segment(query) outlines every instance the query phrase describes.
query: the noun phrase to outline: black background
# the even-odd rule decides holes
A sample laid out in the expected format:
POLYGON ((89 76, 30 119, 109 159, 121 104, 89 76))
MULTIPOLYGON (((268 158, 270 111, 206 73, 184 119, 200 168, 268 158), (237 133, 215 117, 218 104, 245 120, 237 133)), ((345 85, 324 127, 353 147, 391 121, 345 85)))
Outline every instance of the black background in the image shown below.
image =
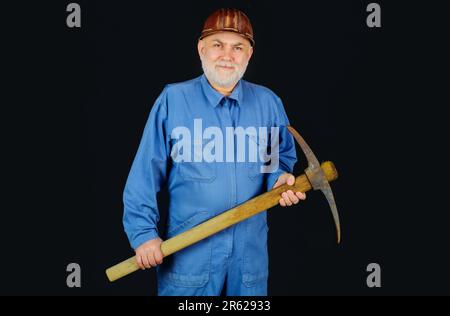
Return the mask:
MULTIPOLYGON (((4 9, 5 35, 3 49, 7 84, 3 85, 3 168, 0 295, 155 295, 155 271, 140 271, 114 283, 107 282, 104 270, 133 254, 122 227, 122 191, 151 107, 165 84, 187 80, 202 74, 195 45, 204 20, 217 7, 237 7, 247 13, 254 27, 256 44, 255 51, 245 76, 246 80, 267 86, 282 98, 291 123, 301 132, 320 160, 333 160, 341 176, 332 186, 340 213, 343 235, 342 245, 337 246, 331 215, 325 199, 320 192, 309 192, 307 201, 291 208, 275 207, 269 211, 270 295, 363 295, 450 294, 448 243, 449 207, 439 198, 445 197, 445 158, 440 151, 447 145, 440 139, 447 131, 440 111, 449 103, 437 94, 449 84, 439 57, 443 55, 445 21, 437 16, 444 9, 429 2, 381 1, 382 27, 370 29, 366 24, 368 1, 205 1, 78 1, 82 11, 82 29, 71 29, 66 26, 66 1, 27 4, 23 2, 4 9), (66 287, 66 265, 72 262, 80 263, 82 271, 82 288, 66 287), (367 265, 374 262, 381 265, 382 288, 371 289, 366 286, 367 265)), ((302 153, 298 152, 299 161, 294 172, 299 175, 306 166, 302 153)), ((160 201, 161 213, 166 207, 163 191, 160 201)))

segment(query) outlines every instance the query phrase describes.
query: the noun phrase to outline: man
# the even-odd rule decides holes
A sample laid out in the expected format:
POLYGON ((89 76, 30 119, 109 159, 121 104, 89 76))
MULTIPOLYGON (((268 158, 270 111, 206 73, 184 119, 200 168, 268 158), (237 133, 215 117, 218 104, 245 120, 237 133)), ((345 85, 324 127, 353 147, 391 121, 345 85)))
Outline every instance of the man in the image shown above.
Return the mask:
MULTIPOLYGON (((159 216, 156 195, 163 185, 167 184, 170 198, 166 238, 170 238, 255 196, 286 183, 293 186, 295 179, 291 173, 296 160, 294 140, 285 127, 289 123, 280 99, 269 89, 241 80, 253 52, 254 41, 252 28, 248 17, 241 11, 234 9, 219 9, 208 17, 198 43, 198 51, 204 72, 202 76, 186 82, 167 85, 153 106, 124 190, 124 226, 132 247, 135 248, 137 264, 143 269, 157 266, 158 295, 220 295, 225 288, 225 295, 267 295, 268 261, 266 211, 254 216, 180 251, 163 260, 160 246, 162 241, 157 230, 159 216), (268 130, 272 133, 269 137, 249 135, 245 139, 249 150, 243 157, 239 151, 240 144, 233 133, 229 138, 229 129, 238 127, 248 130, 268 130), (267 171, 268 160, 258 161, 250 159, 252 146, 266 149, 271 145, 271 161, 277 161, 276 170, 267 171), (227 133, 227 144, 226 153, 222 150, 220 134, 227 133), (197 134, 191 144, 190 133, 197 134), (216 158, 212 161, 206 157, 208 153, 216 158)), ((304 193, 288 191, 282 194, 279 203, 282 207, 294 205, 306 197, 304 193)))

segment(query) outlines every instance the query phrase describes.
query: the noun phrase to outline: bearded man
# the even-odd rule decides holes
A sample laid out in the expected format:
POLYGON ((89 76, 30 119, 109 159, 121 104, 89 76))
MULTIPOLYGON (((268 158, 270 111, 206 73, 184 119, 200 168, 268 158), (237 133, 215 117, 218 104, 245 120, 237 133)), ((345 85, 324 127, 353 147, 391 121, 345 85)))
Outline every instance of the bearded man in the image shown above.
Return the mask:
MULTIPOLYGON (((286 128, 289 122, 280 98, 267 88, 246 81, 242 79, 252 55, 254 45, 253 30, 247 15, 236 9, 221 9, 214 12, 207 18, 198 43, 198 51, 204 72, 200 77, 184 82, 167 85, 157 99, 152 108, 124 190, 124 227, 141 269, 157 267, 158 295, 231 295, 259 296, 267 295, 268 265, 267 240, 268 230, 266 212, 260 213, 176 253, 163 260, 160 246, 163 238, 170 238, 195 226, 266 191, 286 183, 293 186, 295 179, 292 172, 296 159, 294 141, 286 128), (250 153, 246 154, 243 162, 230 147, 236 149, 235 135, 231 135, 232 146, 227 145, 226 158, 207 161, 201 158, 202 148, 210 142, 215 143, 214 154, 222 151, 220 141, 216 139, 195 138, 190 148, 180 149, 176 144, 182 140, 173 132, 181 128, 194 132, 199 132, 196 124, 200 119, 203 127, 222 131, 224 135, 228 127, 241 127, 246 130, 266 128, 270 131, 277 131, 276 135, 256 138, 249 134, 245 139, 247 143, 267 148, 276 143, 276 152, 271 152, 271 159, 278 158, 277 169, 263 172, 266 161, 256 161, 249 159, 250 153), (168 186, 169 204, 166 236, 160 236, 158 230, 159 214, 156 196, 164 184, 168 186), (194 152, 193 157, 186 152, 194 152)), ((294 205, 306 198, 305 193, 288 190, 280 196, 279 204, 284 207, 294 205)))

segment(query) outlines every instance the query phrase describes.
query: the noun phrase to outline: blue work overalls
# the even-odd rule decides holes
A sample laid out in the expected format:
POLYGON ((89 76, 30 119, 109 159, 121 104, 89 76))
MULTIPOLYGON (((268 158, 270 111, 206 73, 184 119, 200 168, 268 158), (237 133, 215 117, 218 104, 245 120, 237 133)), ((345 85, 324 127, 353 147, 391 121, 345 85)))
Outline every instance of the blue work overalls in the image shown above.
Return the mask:
MULTIPOLYGON (((285 128, 289 123, 281 101, 270 89, 240 80, 230 96, 225 97, 212 88, 204 75, 190 81, 167 85, 154 104, 148 120, 124 190, 124 226, 132 247, 136 249, 141 244, 160 235, 157 228, 159 217, 156 195, 163 185, 167 184, 170 200, 166 235, 161 238, 166 239, 181 233, 210 218, 270 189, 282 173, 291 172, 296 161, 296 156, 293 138, 285 128), (233 162, 223 153, 223 162, 195 161, 196 149, 205 147, 212 139, 194 137, 195 132, 202 132, 209 127, 216 127, 223 131, 225 141, 226 127, 265 128, 270 133, 272 127, 279 127, 279 164, 276 171, 269 173, 261 173, 262 161, 250 161, 247 152, 245 162, 238 162, 235 153, 233 162), (173 132, 177 127, 192 132, 191 148, 183 148, 183 151, 191 149, 190 161, 174 161, 174 147, 180 139, 175 138, 173 132), (197 122, 201 122, 201 131, 197 122)), ((266 211, 248 219, 165 258, 163 264, 157 268, 158 295, 219 295, 226 285, 226 295, 267 295, 268 264, 266 211)), ((268 144, 267 139, 249 136, 245 140, 256 146, 268 144)))

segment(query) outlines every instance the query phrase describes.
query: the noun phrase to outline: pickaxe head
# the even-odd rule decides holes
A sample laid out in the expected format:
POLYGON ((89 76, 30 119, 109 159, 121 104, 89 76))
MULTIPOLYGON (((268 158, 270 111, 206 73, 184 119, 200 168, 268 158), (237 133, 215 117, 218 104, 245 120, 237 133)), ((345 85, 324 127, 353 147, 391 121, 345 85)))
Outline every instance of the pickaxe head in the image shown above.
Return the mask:
POLYGON ((336 229, 337 237, 337 243, 339 244, 341 240, 341 233, 339 216, 333 194, 329 183, 321 166, 319 162, 314 154, 311 149, 302 137, 292 126, 287 126, 288 130, 292 134, 296 141, 300 146, 306 157, 308 162, 308 166, 305 171, 305 173, 311 185, 314 190, 321 190, 324 194, 330 206, 336 229))

